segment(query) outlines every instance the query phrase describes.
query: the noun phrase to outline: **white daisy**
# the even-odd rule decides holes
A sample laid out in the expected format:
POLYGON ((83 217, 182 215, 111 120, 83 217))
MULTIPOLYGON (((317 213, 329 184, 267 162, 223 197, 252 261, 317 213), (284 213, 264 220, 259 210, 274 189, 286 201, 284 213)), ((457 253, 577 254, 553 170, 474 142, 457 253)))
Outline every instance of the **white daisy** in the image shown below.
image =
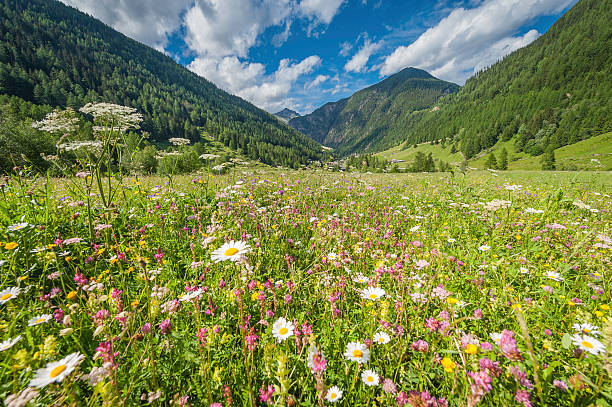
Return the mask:
POLYGON ((37 316, 33 318, 28 321, 28 326, 33 326, 45 323, 52 319, 52 315, 50 314, 42 314, 44 315, 37 316))
POLYGON ((563 279, 558 272, 549 271, 545 273, 545 275, 546 277, 555 281, 562 281, 563 279))
POLYGON ((483 245, 479 247, 479 250, 482 251, 486 251, 490 250, 491 247, 488 245, 483 245))
POLYGON ((352 280, 358 283, 367 283, 369 282, 369 278, 360 274, 352 280))
POLYGON ((377 386, 379 383, 379 375, 375 372, 372 370, 364 370, 361 375, 363 383, 368 386, 377 386))
POLYGON ((327 257, 327 259, 332 261, 337 259, 337 254, 333 252, 329 252, 331 253, 328 253, 326 257, 327 257))
POLYGON ((373 340, 375 343, 382 344, 387 344, 390 340, 390 338, 388 334, 384 332, 378 332, 373 336, 373 340))
POLYGON ((29 386, 39 388, 45 387, 47 385, 56 382, 61 382, 66 377, 86 358, 78 352, 75 352, 58 361, 49 363, 46 367, 37 370, 34 377, 30 382, 29 386))
POLYGON ((190 292, 187 293, 179 298, 179 301, 182 302, 190 301, 201 295, 203 292, 203 290, 202 289, 198 289, 198 290, 190 292))
POLYGON ((16 287, 11 287, 0 291, 0 304, 3 304, 15 298, 20 294, 21 290, 20 288, 16 287))
POLYGON ((543 210, 540 210, 529 207, 524 211, 527 213, 538 214, 542 214, 546 211, 543 210))
POLYGON ((573 329, 578 332, 583 334, 587 334, 594 335, 601 334, 601 331, 599 331, 599 327, 587 323, 577 324, 577 323, 573 325, 573 329))
POLYGON ((340 400, 341 400, 343 393, 342 389, 341 391, 337 386, 331 386, 333 387, 329 388, 325 397, 328 402, 334 403, 340 400))
POLYGON ((596 355, 600 353, 606 353, 606 349, 603 343, 592 337, 587 335, 580 335, 576 334, 572 336, 572 340, 574 344, 584 351, 588 352, 592 354, 596 355))
POLYGON ((381 288, 377 287, 369 287, 365 289, 364 289, 361 294, 362 298, 372 300, 374 301, 385 295, 385 290, 381 288))
POLYGON ((211 253, 211 260, 216 263, 226 260, 237 262, 242 256, 250 251, 249 245, 245 242, 241 241, 232 241, 224 244, 219 248, 211 253))
POLYGON ((18 231, 20 230, 32 226, 28 223, 17 223, 19 224, 14 224, 7 227, 7 232, 11 232, 18 231))
POLYGON ((4 351, 12 347, 13 346, 23 338, 21 337, 23 336, 19 335, 16 337, 11 339, 5 340, 7 341, 0 342, 0 352, 4 351))
POLYGON ((527 274, 529 273, 529 269, 525 267, 520 267, 520 273, 523 274, 527 274))
POLYGON ((359 342, 350 342, 347 346, 344 356, 348 359, 360 363, 360 364, 368 362, 370 354, 370 352, 366 345, 359 342))
POLYGON ((272 327, 272 331, 273 337, 277 338, 279 343, 285 340, 289 337, 293 335, 294 327, 292 323, 287 321, 286 319, 281 317, 276 320, 272 327))
POLYGON ((452 238, 448 238, 447 241, 449 243, 455 243, 456 241, 456 239, 452 238))
POLYGON ((499 344, 501 340, 502 335, 501 333, 497 333, 493 332, 495 333, 490 333, 490 337, 494 342, 495 344, 499 345, 499 344))

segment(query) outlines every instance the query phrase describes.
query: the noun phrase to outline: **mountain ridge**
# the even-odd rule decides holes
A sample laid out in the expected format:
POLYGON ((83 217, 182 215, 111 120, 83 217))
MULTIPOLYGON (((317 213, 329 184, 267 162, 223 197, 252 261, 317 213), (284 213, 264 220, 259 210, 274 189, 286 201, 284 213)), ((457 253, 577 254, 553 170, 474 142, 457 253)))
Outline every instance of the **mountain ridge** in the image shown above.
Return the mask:
POLYGON ((383 145, 388 135, 400 131, 404 121, 409 120, 412 113, 419 110, 430 108, 441 97, 449 93, 453 93, 460 89, 458 85, 438 79, 425 71, 409 67, 377 83, 355 92, 351 97, 334 102, 329 102, 310 114, 289 121, 289 125, 324 145, 335 148, 338 154, 349 154, 357 152, 367 152, 374 146, 383 145))

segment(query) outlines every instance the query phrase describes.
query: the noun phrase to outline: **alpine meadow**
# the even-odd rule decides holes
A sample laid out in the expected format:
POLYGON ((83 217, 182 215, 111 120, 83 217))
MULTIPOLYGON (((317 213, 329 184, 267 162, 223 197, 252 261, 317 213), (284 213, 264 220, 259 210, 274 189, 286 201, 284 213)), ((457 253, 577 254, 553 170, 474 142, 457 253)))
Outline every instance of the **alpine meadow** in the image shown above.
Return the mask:
POLYGON ((445 407, 506 406, 611 407, 612 401, 612 0, 325 0, 0 0, 0 397, 6 407, 256 406, 445 407))

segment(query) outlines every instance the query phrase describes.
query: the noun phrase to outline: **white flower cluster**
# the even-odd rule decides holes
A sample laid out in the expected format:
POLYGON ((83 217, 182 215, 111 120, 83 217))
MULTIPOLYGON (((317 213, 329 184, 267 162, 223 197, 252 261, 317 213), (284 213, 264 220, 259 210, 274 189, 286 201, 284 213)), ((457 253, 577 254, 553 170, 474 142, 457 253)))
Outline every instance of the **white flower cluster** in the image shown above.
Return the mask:
POLYGON ((65 143, 58 145, 58 150, 69 151, 73 151, 85 148, 86 149, 92 152, 100 152, 104 144, 100 141, 73 141, 75 142, 65 143))
POLYGON ((185 138, 181 138, 175 137, 169 139, 170 143, 176 146, 190 145, 190 140, 185 138))
POLYGON ((69 133, 74 131, 77 129, 79 120, 73 109, 69 108, 63 111, 57 110, 46 115, 44 119, 40 121, 32 123, 32 127, 39 130, 51 133, 57 133, 62 132, 69 133))
POLYGON ((218 158, 220 158, 220 156, 215 154, 203 154, 199 156, 200 159, 205 160, 212 160, 218 158))
POLYGON ((109 103, 88 103, 79 110, 83 113, 88 114, 93 116, 95 121, 103 125, 94 127, 94 132, 102 132, 110 130, 114 130, 125 131, 131 128, 138 129, 143 119, 141 114, 137 113, 136 109, 115 104, 109 103))
POLYGON ((506 208, 510 207, 511 203, 510 201, 494 199, 484 205, 484 209, 494 212, 500 209, 506 208))

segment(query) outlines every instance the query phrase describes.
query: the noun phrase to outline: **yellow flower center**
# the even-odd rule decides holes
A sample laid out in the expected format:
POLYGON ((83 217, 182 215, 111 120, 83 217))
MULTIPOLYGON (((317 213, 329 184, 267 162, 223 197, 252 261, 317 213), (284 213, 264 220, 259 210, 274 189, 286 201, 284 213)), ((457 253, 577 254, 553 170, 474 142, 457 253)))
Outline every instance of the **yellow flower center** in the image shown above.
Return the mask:
POLYGON ((368 382, 373 382, 374 380, 372 376, 368 376, 367 379, 368 382))
POLYGON ((46 321, 45 320, 44 318, 40 318, 36 320, 35 323, 36 324, 38 324, 46 321))
POLYGON ((281 335, 283 335, 287 334, 288 330, 286 327, 282 327, 279 331, 280 336, 281 335))
POLYGON ((337 396, 337 394, 336 393, 332 393, 330 396, 331 399, 335 399, 337 396))
POLYGON ((591 330, 587 328, 583 328, 582 331, 585 333, 590 333, 591 331, 591 330))
POLYGON ((13 298, 13 294, 9 293, 8 293, 4 295, 0 298, 0 299, 4 301, 5 301, 11 298, 12 296, 13 298))
POLYGON ((377 297, 377 295, 372 293, 372 294, 369 295, 369 298, 375 300, 377 297))
POLYGON ((63 372, 66 370, 67 366, 65 365, 60 365, 51 370, 50 375, 51 378, 54 378, 58 376, 63 372))
POLYGON ((357 358, 361 358, 363 356, 363 352, 361 350, 357 349, 355 349, 352 354, 353 356, 353 357, 357 358))
POLYGON ((229 257, 235 255, 239 250, 235 248, 228 248, 224 253, 224 255, 229 257))
POLYGON ((385 341, 386 340, 382 337, 380 337, 379 339, 379 343, 380 341, 381 343, 385 341))
POLYGON ((582 346, 583 346, 587 348, 592 349, 594 347, 592 343, 585 341, 583 341, 581 342, 582 346))

